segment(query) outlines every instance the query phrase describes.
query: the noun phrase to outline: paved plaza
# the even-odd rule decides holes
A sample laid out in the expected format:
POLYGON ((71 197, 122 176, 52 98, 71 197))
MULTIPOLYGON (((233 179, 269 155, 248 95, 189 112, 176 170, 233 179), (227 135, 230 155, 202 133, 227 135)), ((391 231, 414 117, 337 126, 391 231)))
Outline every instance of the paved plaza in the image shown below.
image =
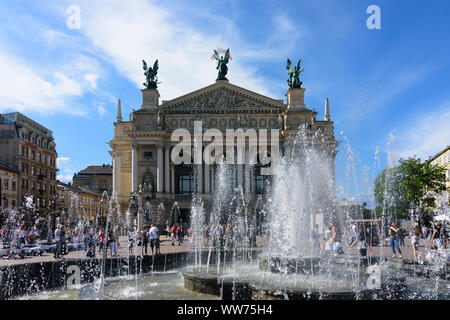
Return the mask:
MULTIPOLYGON (((54 254, 45 252, 40 256, 27 256, 23 259, 19 258, 11 259, 5 257, 0 259, 0 267, 11 265, 55 261, 54 254)), ((169 253, 184 252, 192 250, 189 245, 189 241, 186 237, 181 246, 176 243, 172 247, 172 241, 164 235, 161 238, 161 254, 169 253)), ((370 247, 367 254, 372 257, 380 257, 380 251, 385 258, 392 258, 392 252, 388 242, 387 242, 382 246, 376 246, 370 247)), ((405 242, 405 246, 400 247, 402 251, 402 258, 408 260, 413 260, 413 254, 410 239, 406 237, 405 242)), ((118 257, 128 257, 127 237, 120 237, 118 252, 118 257)), ((430 240, 425 240, 421 239, 419 251, 421 253, 421 257, 424 259, 427 252, 434 243, 430 240)), ((84 251, 81 250, 77 251, 72 251, 63 257, 66 259, 87 259, 84 251)), ((141 255, 142 247, 134 245, 132 255, 141 255)), ((257 249, 262 249, 264 246, 264 242, 262 238, 257 238, 257 249)), ((358 255, 357 249, 353 248, 348 252, 344 252, 352 255, 358 255)), ((97 258, 101 257, 102 253, 99 253, 97 248, 96 256, 97 258)), ((151 249, 149 244, 148 247, 148 255, 151 255, 151 249)), ((108 249, 108 258, 111 258, 109 247, 108 249)))

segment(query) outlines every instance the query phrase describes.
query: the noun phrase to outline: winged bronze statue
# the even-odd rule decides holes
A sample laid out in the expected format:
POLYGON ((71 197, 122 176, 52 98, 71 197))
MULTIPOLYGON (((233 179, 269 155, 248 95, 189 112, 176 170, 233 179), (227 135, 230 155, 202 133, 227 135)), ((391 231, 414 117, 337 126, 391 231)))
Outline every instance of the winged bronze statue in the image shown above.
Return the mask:
POLYGON ((142 84, 144 85, 146 89, 156 89, 159 82, 157 80, 157 74, 159 67, 158 60, 156 60, 153 66, 153 68, 148 66, 145 60, 142 60, 143 62, 144 75, 146 76, 146 82, 142 84))
POLYGON ((299 78, 301 73, 305 70, 304 69, 300 67, 301 61, 301 59, 299 60, 297 65, 293 69, 292 67, 292 63, 288 57, 287 62, 287 67, 286 65, 287 72, 288 76, 289 74, 289 78, 287 81, 290 88, 301 88, 302 83, 299 78))
POLYGON ((225 56, 221 56, 220 57, 219 52, 220 51, 214 50, 213 56, 217 61, 217 65, 216 69, 219 70, 217 80, 228 80, 225 76, 227 75, 228 69, 227 65, 231 59, 230 50, 231 49, 227 49, 224 55, 225 56))

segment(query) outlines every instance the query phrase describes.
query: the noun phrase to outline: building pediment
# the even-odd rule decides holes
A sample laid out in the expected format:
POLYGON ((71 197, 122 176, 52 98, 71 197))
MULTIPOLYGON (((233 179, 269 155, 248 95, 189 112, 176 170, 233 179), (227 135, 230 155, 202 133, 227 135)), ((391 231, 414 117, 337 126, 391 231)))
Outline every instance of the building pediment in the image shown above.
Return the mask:
POLYGON ((175 113, 219 113, 238 112, 265 113, 270 112, 279 113, 286 110, 286 106, 282 100, 276 100, 245 89, 231 84, 227 81, 218 81, 214 84, 169 101, 164 101, 160 106, 160 110, 166 114, 175 113))

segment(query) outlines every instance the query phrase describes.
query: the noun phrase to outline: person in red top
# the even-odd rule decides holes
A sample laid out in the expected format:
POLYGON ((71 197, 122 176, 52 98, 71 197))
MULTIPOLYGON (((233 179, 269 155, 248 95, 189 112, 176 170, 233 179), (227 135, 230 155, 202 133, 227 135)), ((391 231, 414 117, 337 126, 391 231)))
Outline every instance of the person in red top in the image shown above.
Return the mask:
POLYGON ((336 227, 334 226, 332 226, 332 237, 334 241, 337 241, 338 236, 336 227))
POLYGON ((102 251, 104 247, 105 235, 104 229, 101 226, 99 233, 97 237, 97 239, 99 243, 99 252, 101 252, 102 251))
POLYGON ((172 225, 171 229, 170 227, 170 232, 172 240, 172 244, 174 247, 175 243, 176 231, 176 226, 174 225, 172 225))

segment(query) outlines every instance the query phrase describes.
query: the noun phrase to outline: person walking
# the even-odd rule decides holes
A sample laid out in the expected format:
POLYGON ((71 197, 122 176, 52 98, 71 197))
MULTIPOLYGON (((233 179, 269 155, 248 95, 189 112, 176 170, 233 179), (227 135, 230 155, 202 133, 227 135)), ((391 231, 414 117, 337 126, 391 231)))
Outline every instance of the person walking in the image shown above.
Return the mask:
POLYGON ((402 258, 402 254, 400 249, 399 247, 398 238, 398 234, 400 229, 396 226, 396 222, 394 221, 393 220, 389 229, 390 243, 392 250, 393 256, 391 257, 395 258, 396 256, 396 250, 394 249, 397 249, 400 258, 402 258))
POLYGON ((201 229, 201 233, 202 237, 203 246, 207 248, 208 246, 209 248, 209 238, 210 236, 209 231, 209 226, 208 224, 204 224, 201 229))
POLYGON ((367 243, 366 238, 367 240, 366 233, 364 227, 365 226, 360 226, 358 232, 357 232, 353 242, 352 243, 349 247, 351 248, 356 245, 360 256, 361 258, 361 263, 363 267, 367 266, 367 243))
POLYGON ((401 226, 397 229, 399 229, 398 234, 398 236, 399 246, 403 247, 405 246, 404 242, 405 236, 406 238, 406 233, 403 227, 401 226))
POLYGON ((84 250, 86 254, 89 249, 89 244, 90 238, 89 233, 87 227, 85 227, 83 231, 83 234, 82 239, 84 246, 84 250))
POLYGON ((150 239, 151 243, 150 244, 152 252, 152 256, 154 253, 154 247, 155 249, 155 253, 156 255, 160 254, 160 241, 159 236, 160 238, 159 230, 156 226, 155 224, 152 224, 149 232, 150 234, 150 239))
POLYGON ((176 238, 176 232, 177 228, 176 225, 172 225, 172 226, 170 230, 171 237, 172 241, 172 246, 176 245, 175 244, 176 238))
POLYGON ((166 239, 170 239, 171 237, 171 229, 168 223, 166 226, 166 239))
POLYGON ((98 234, 96 238, 96 239, 99 244, 99 252, 101 252, 104 248, 105 237, 105 233, 103 227, 100 227, 99 233, 98 234))
POLYGON ((56 229, 55 232, 55 236, 56 246, 54 256, 55 259, 61 258, 64 259, 63 254, 62 256, 62 251, 64 239, 64 234, 62 229, 62 225, 58 224, 56 229))
POLYGON ((111 254, 111 258, 116 257, 117 257, 117 246, 115 233, 113 228, 110 228, 107 239, 107 245, 109 246, 111 254), (113 254, 114 251, 114 256, 113 254))
POLYGON ((447 232, 445 228, 444 229, 440 223, 438 224, 437 224, 434 230, 431 240, 435 240, 438 251, 442 251, 443 249, 447 249, 447 232))
POLYGON ((20 249, 25 243, 25 237, 26 231, 26 227, 23 227, 19 229, 18 236, 18 245, 20 249))
POLYGON ((178 225, 176 229, 176 235, 178 242, 179 247, 183 241, 183 232, 184 232, 181 225, 178 225))
POLYGON ((128 251, 129 255, 132 255, 133 251, 133 249, 135 234, 133 232, 129 231, 128 234, 128 251))
POLYGON ((420 230, 419 226, 415 226, 412 230, 411 239, 411 244, 413 251, 414 259, 419 259, 420 256, 419 251, 420 230))
POLYGON ((143 230, 142 237, 142 250, 141 254, 143 255, 143 254, 147 255, 148 250, 149 238, 149 233, 146 228, 143 230))

